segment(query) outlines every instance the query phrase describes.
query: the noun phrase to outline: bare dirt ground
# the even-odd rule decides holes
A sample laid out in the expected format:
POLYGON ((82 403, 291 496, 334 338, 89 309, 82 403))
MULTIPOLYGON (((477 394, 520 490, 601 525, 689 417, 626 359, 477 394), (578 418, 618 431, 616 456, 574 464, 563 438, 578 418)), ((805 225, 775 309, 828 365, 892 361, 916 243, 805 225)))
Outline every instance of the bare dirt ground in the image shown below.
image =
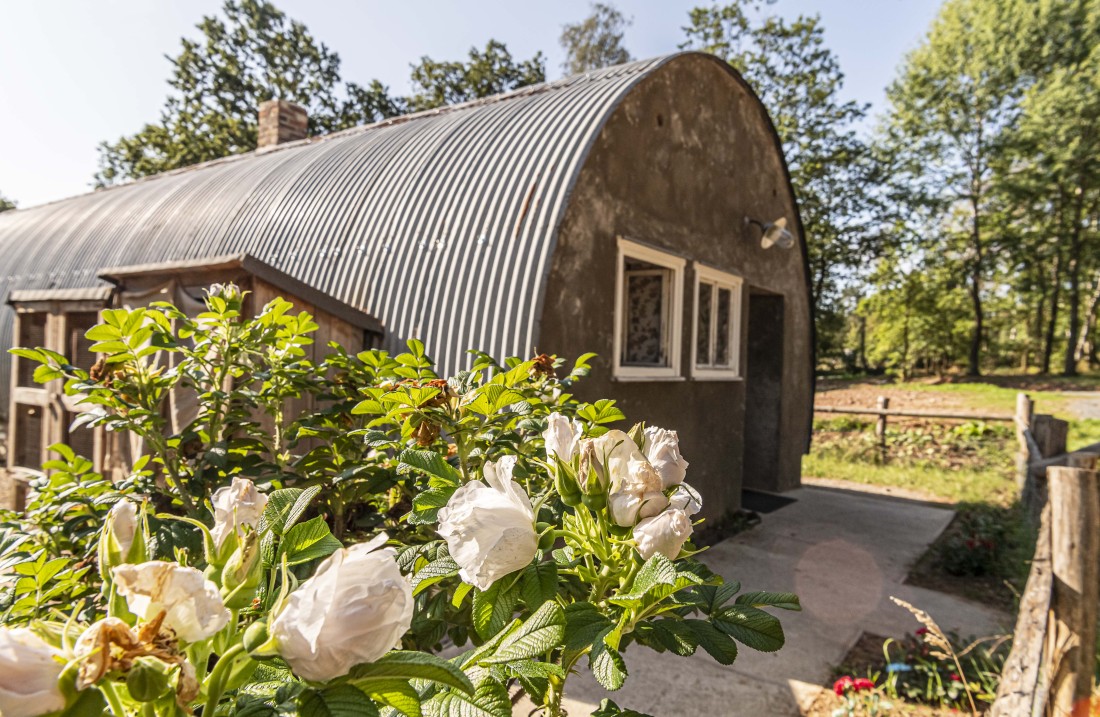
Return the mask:
POLYGON ((878 379, 870 378, 855 380, 821 379, 817 384, 816 402, 820 405, 859 408, 875 408, 880 395, 889 398, 892 406, 898 408, 928 410, 967 410, 968 406, 964 398, 957 395, 902 388, 887 378, 878 379))

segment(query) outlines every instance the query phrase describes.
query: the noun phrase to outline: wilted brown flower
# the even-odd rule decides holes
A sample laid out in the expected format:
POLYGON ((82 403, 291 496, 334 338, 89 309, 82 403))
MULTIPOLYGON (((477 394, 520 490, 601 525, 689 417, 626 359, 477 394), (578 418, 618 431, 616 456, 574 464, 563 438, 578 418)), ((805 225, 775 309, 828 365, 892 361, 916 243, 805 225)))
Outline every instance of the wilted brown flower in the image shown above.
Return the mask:
POLYGON ((533 358, 534 364, 531 369, 532 376, 544 376, 553 379, 556 375, 554 365, 556 357, 542 353, 537 355, 533 358))

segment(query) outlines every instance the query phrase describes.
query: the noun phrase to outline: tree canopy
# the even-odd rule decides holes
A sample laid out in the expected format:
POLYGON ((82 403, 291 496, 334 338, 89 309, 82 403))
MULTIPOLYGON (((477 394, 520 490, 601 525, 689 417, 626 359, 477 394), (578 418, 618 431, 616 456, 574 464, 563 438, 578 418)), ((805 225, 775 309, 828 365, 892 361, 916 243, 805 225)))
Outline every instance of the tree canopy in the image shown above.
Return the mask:
POLYGON ((631 61, 632 57, 624 45, 624 31, 632 22, 612 5, 597 2, 592 4, 590 15, 578 22, 564 25, 558 42, 567 54, 562 68, 568 74, 577 74, 631 61))
POLYGON ((411 97, 393 96, 388 87, 375 79, 363 84, 341 80, 339 55, 313 37, 304 23, 291 19, 267 0, 226 0, 222 16, 205 16, 198 25, 200 39, 183 38, 180 54, 168 58, 171 64, 170 90, 158 122, 148 124, 135 134, 101 144, 96 186, 104 186, 255 149, 257 138, 257 107, 267 99, 284 99, 298 103, 308 109, 310 134, 322 134, 414 111, 485 96, 545 80, 543 55, 516 62, 503 44, 491 39, 483 50, 470 49, 468 62, 441 62, 425 57, 410 70, 415 92, 411 97))
POLYGON ((18 204, 13 200, 9 199, 2 194, 0 194, 0 212, 16 209, 18 204))

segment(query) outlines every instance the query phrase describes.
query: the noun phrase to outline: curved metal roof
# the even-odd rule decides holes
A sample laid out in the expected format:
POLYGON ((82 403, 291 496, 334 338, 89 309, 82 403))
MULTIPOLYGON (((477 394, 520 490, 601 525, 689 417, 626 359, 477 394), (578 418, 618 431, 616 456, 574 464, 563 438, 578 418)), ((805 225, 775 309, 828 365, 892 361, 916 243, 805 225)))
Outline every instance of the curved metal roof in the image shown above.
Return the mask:
MULTIPOLYGON (((407 336, 422 338, 445 372, 466 364, 465 348, 476 347, 498 356, 528 353, 537 335, 537 305, 567 195, 590 144, 616 105, 633 85, 674 55, 592 72, 453 107, 421 113, 166 173, 126 185, 0 215, 0 299, 17 290, 96 286, 98 269, 108 266, 182 260, 246 252, 312 286, 381 319, 386 328, 388 348, 399 348, 407 336)), ((13 311, 0 307, 0 347, 12 346, 13 311)), ((7 393, 10 356, 0 350, 0 395, 7 393)))
MULTIPOLYGON (((682 53, 599 70, 461 105, 411 115, 161 174, 125 185, 0 215, 0 300, 16 290, 97 286, 102 267, 195 259, 243 252, 381 320, 386 329, 386 348, 401 348, 406 337, 422 338, 444 373, 467 365, 466 349, 476 347, 496 356, 527 354, 538 337, 539 306, 554 246, 571 187, 598 132, 633 85, 682 53)), ((0 349, 12 345, 13 310, 0 305, 0 349)), ((0 350, 0 413, 6 412, 10 356, 0 350)))

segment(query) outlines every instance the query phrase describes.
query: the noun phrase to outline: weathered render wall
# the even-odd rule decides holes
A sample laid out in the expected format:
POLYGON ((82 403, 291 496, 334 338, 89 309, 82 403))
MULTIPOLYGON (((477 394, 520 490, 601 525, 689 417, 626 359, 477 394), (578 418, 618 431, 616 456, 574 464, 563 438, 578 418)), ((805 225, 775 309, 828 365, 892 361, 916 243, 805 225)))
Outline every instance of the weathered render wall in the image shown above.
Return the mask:
MULTIPOLYGON (((585 398, 616 397, 629 418, 679 430, 683 454, 691 464, 688 479, 704 493, 704 516, 712 520, 739 506, 742 482, 781 491, 799 485, 801 456, 806 449, 812 398, 812 325, 801 234, 795 203, 774 131, 758 100, 724 63, 703 54, 676 57, 638 84, 614 112, 599 135, 572 191, 571 204, 562 225, 546 291, 538 349, 570 357, 585 351, 599 352, 592 375, 578 387, 585 398), (746 371, 749 288, 784 295, 783 333, 782 384, 778 482, 766 485, 743 475, 745 423, 755 410, 746 404, 746 382, 694 380, 630 382, 612 380, 611 371, 618 235, 744 277, 741 354, 742 376, 746 371), (745 216, 767 221, 786 216, 800 242, 794 249, 761 249, 759 229, 744 226, 745 216)), ((684 276, 681 374, 689 376, 694 277, 690 262, 684 276)))

